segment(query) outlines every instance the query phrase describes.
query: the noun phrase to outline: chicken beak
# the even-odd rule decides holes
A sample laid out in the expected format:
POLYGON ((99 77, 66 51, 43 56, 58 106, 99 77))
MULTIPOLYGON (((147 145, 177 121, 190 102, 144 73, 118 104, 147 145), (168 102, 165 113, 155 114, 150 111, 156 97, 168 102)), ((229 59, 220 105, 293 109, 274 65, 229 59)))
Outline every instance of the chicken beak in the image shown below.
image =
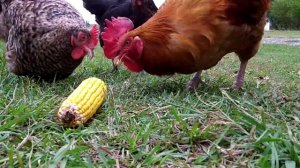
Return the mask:
POLYGON ((94 51, 92 49, 88 54, 88 55, 91 61, 94 57, 94 51))
POLYGON ((118 71, 118 68, 114 63, 112 59, 112 63, 113 67, 111 73, 114 73, 118 71))
POLYGON ((122 64, 122 59, 121 61, 122 57, 120 55, 116 57, 112 60, 113 65, 113 69, 112 72, 116 72, 121 64, 122 64))
POLYGON ((91 49, 85 46, 84 45, 84 49, 87 53, 87 55, 91 61, 94 57, 94 50, 91 49))

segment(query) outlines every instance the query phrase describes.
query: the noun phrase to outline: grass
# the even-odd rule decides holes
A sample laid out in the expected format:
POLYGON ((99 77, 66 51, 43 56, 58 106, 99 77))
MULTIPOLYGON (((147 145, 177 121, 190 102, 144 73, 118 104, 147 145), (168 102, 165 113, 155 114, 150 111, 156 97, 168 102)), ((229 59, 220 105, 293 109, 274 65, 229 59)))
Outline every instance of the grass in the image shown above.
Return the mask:
MULTIPOLYGON (((194 165, 200 165, 210 167, 270 167, 275 168, 284 167, 291 168, 300 167, 300 91, 300 62, 299 53, 300 47, 293 47, 277 45, 263 45, 257 56, 250 61, 247 72, 244 90, 239 92, 229 92, 219 88, 228 87, 232 83, 239 64, 238 58, 227 55, 218 65, 204 73, 203 78, 207 85, 201 87, 194 92, 186 92, 185 85, 191 76, 184 75, 176 75, 172 77, 156 77, 145 73, 135 74, 129 72, 123 68, 115 74, 110 73, 111 69, 111 62, 102 58, 100 48, 94 61, 85 60, 75 72, 68 79, 51 83, 39 82, 26 77, 18 77, 8 72, 5 67, 4 58, 0 57, 0 167, 79 167, 154 167, 188 167, 194 165), (57 123, 55 115, 60 104, 82 80, 93 75, 104 80, 110 88, 107 101, 89 123, 74 129, 65 128, 57 123)), ((5 47, 1 43, 1 50, 5 47)))
POLYGON ((300 31, 298 30, 281 31, 277 30, 272 30, 270 31, 266 31, 264 36, 267 37, 276 37, 283 38, 281 37, 294 38, 300 38, 300 31))

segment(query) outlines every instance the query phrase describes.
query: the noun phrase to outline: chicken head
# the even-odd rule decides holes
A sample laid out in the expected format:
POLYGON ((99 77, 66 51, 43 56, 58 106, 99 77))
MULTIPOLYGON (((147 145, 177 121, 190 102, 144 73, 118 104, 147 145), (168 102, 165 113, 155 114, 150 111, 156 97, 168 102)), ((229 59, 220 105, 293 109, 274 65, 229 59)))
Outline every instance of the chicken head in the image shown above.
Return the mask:
POLYGON ((89 58, 93 58, 94 57, 94 53, 93 51, 97 45, 99 40, 98 38, 99 36, 99 31, 96 25, 94 25, 89 32, 84 30, 73 33, 71 37, 71 44, 73 48, 71 54, 73 59, 79 59, 83 57, 88 54, 91 57, 89 58))
POLYGON ((106 27, 101 35, 104 42, 104 46, 103 47, 106 58, 112 59, 116 70, 120 64, 123 63, 129 69, 134 72, 139 72, 143 70, 143 67, 139 64, 139 60, 141 57, 143 50, 143 41, 138 36, 132 37, 126 36, 127 32, 133 29, 133 24, 131 20, 127 18, 123 17, 116 18, 112 18, 112 21, 106 20, 107 27, 106 27))

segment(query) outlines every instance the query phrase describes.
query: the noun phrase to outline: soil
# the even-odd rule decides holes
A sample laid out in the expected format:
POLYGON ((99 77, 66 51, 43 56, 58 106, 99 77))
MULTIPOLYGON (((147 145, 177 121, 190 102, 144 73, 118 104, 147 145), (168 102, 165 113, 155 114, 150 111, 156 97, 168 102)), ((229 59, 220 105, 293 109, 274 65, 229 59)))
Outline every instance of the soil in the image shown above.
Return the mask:
POLYGON ((292 46, 300 46, 300 38, 281 38, 269 37, 265 37, 267 38, 263 38, 263 40, 262 40, 264 44, 280 44, 292 46))

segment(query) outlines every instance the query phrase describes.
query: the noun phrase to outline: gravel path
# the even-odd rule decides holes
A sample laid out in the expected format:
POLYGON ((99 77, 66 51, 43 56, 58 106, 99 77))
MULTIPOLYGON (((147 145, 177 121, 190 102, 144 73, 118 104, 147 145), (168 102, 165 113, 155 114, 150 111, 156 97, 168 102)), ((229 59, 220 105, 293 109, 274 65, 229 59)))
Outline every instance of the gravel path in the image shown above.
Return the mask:
POLYGON ((269 37, 265 37, 267 38, 263 38, 263 43, 266 44, 283 44, 293 46, 300 46, 300 38, 279 38, 269 37))

